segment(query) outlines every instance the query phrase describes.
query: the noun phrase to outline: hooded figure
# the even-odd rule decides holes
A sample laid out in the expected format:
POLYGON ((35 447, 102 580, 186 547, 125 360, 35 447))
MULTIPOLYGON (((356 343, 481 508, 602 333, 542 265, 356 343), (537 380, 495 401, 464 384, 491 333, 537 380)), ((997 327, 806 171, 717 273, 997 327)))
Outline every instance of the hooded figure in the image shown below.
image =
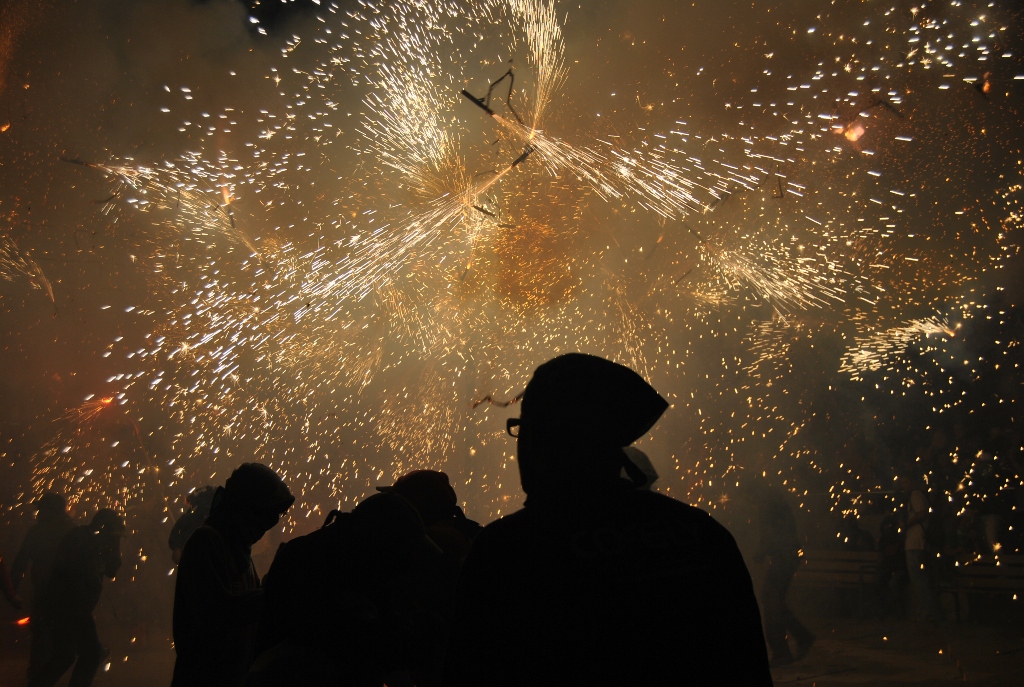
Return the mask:
POLYGON ((524 508, 485 527, 466 559, 456 598, 456 614, 445 665, 445 684, 455 687, 503 685, 630 684, 691 684, 703 687, 772 685, 758 608, 747 569, 731 535, 707 513, 641 487, 649 478, 622 451, 652 428, 669 404, 633 370, 590 355, 568 354, 539 366, 523 394, 521 418, 508 421, 509 433, 517 437, 520 476, 527 499, 524 508))
POLYGON ((88 525, 74 527, 63 537, 54 557, 49 581, 38 598, 34 623, 38 623, 49 640, 44 660, 30 664, 28 687, 52 687, 74 663, 69 687, 89 687, 106 653, 99 639, 93 614, 101 594, 104 577, 114 578, 121 565, 120 543, 125 534, 124 520, 115 510, 101 508, 88 525))
POLYGON ((185 544, 178 569, 174 601, 173 634, 177 656, 172 683, 173 687, 215 686, 230 687, 240 685, 253 659, 255 634, 263 599, 260 583, 250 555, 252 546, 274 527, 295 500, 280 477, 268 467, 255 463, 246 463, 237 468, 215 495, 211 512, 204 525, 196 530, 185 544))

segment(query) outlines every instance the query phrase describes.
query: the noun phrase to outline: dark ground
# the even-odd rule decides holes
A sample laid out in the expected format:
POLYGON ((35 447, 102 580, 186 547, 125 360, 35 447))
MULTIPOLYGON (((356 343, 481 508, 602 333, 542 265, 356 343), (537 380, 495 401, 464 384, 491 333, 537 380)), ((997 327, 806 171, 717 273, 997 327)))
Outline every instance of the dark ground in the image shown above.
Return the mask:
MULTIPOLYGON (((970 595, 962 607, 963 623, 953 623, 952 597, 945 596, 938 600, 947 621, 935 626, 906 620, 874 618, 879 608, 868 600, 861 609, 869 619, 843 618, 841 596, 834 590, 793 586, 787 599, 794 612, 819 638, 807 657, 794 665, 773 670, 775 684, 820 687, 868 685, 873 687, 971 685, 979 687, 1024 687, 1024 593, 1016 600, 1007 595, 1000 597, 970 595)), ((101 639, 111 650, 110 669, 97 675, 96 687, 164 686, 170 683, 174 657, 169 631, 174 578, 165 572, 171 561, 159 559, 160 576, 130 578, 121 576, 115 581, 107 581, 96 615, 101 639)), ((0 687, 24 687, 28 645, 28 628, 15 626, 16 613, 0 599, 0 687)), ((760 589, 763 567, 753 563, 750 567, 755 589, 760 589)), ((262 574, 269 564, 269 556, 260 548, 256 566, 262 574)))
MULTIPOLYGON (((808 618, 807 622, 820 638, 808 656, 794 666, 773 670, 776 684, 827 687, 846 685, 870 685, 878 687, 968 685, 983 687, 1009 687, 1022 684, 1024 673, 1024 631, 1019 627, 999 627, 968 622, 956 628, 951 624, 935 627, 904 621, 851 621, 808 618)), ((152 642, 149 648, 127 651, 127 660, 115 656, 109 671, 99 673, 95 687, 125 687, 141 685, 165 685, 169 683, 174 658, 168 639, 152 642)), ((24 683, 25 641, 12 645, 6 632, 4 651, 0 664, 0 687, 21 687, 24 683)))

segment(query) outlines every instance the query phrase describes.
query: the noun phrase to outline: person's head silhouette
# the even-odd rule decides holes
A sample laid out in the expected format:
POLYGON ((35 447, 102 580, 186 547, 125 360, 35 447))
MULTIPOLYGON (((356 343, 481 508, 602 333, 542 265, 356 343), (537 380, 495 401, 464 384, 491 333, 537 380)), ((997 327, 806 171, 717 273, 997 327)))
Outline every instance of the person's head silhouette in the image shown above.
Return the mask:
POLYGON ((394 492, 405 499, 414 506, 421 517, 425 526, 429 526, 439 521, 450 518, 458 511, 457 496, 446 473, 433 470, 416 470, 401 476, 392 486, 376 487, 379 492, 394 492))
POLYGON ((413 505, 394 491, 371 495, 352 510, 352 521, 363 560, 376 577, 383 579, 400 576, 409 570, 426 564, 441 555, 441 551, 427 536, 423 521, 413 505))
POLYGON ((283 481, 273 470, 259 463, 245 463, 235 469, 222 487, 217 490, 211 512, 215 520, 224 517, 233 521, 245 543, 250 546, 261 539, 265 533, 276 525, 295 499, 283 481))
POLYGON ((50 520, 66 516, 68 504, 66 497, 64 495, 54 492, 46 492, 35 501, 34 504, 37 514, 38 519, 43 520, 50 520))
POLYGON ((561 492, 585 490, 615 482, 624 467, 634 483, 643 484, 648 480, 621 450, 644 435, 669 405, 654 389, 635 372, 626 367, 592 355, 574 353, 560 356, 538 367, 523 393, 521 417, 509 421, 509 431, 518 437, 518 461, 523 489, 532 500, 561 492))
POLYGON ((116 510, 105 508, 98 511, 93 517, 90 523, 90 526, 94 532, 117 537, 124 536, 126 530, 123 517, 116 510))

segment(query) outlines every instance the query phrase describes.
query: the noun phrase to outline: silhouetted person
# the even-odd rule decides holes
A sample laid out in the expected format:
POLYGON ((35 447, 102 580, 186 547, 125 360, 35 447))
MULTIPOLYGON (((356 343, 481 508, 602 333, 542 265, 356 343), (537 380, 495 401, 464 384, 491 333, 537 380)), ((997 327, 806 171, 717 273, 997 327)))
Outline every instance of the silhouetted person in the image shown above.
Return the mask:
POLYGON ((28 687, 52 687, 74 663, 69 687, 87 687, 91 685, 101 662, 107 653, 99 640, 93 613, 101 595, 104 577, 114 578, 121 565, 120 543, 125 534, 125 525, 120 515, 114 510, 100 509, 89 524, 75 527, 63 537, 54 558, 50 578, 39 599, 33 621, 44 626, 51 644, 44 660, 30 671, 28 687))
POLYGON ((211 512, 204 525, 194 532, 185 545, 178 568, 174 602, 173 633, 177 656, 171 687, 233 687, 241 684, 253 658, 255 634, 263 599, 260 583, 251 558, 251 547, 276 525, 295 499, 278 475, 268 467, 255 463, 246 463, 238 467, 216 493, 211 512))
MULTIPOLYGON (((378 491, 390 491, 403 497, 414 506, 423 519, 427 535, 444 552, 441 557, 408 581, 407 591, 416 602, 437 615, 446 624, 441 633, 446 636, 454 614, 454 596, 461 568, 473 541, 483 528, 476 522, 469 519, 458 505, 458 498, 446 473, 432 470, 416 470, 402 476, 390 487, 378 487, 378 491)), ((430 685, 439 681, 444 654, 439 651, 431 665, 429 674, 418 676, 430 685)))
POLYGON ((884 517, 879 526, 879 540, 878 544, 880 557, 879 575, 880 593, 882 604, 883 617, 894 616, 903 619, 906 615, 904 594, 908 581, 904 543, 904 534, 902 530, 902 520, 898 509, 884 517))
MULTIPOLYGON (((27 571, 30 575, 32 590, 31 615, 35 616, 41 594, 49 580, 54 557, 61 540, 75 526, 67 510, 67 500, 63 495, 47 491, 34 504, 37 511, 36 522, 28 531, 12 564, 11 573, 13 589, 17 593, 27 571)), ((30 676, 35 673, 52 644, 43 624, 34 621, 30 623, 31 641, 28 672, 30 676)))
POLYGON ((67 501, 63 495, 47 491, 34 503, 37 511, 35 524, 28 530, 18 553, 12 563, 11 574, 14 589, 17 591, 26 572, 30 573, 33 591, 36 596, 46 585, 57 549, 62 539, 74 526, 71 516, 67 513, 67 501))
MULTIPOLYGON (((861 553, 876 552, 875 541, 871 533, 861 527, 859 518, 856 514, 851 512, 844 516, 839 535, 839 548, 843 551, 861 553)), ((839 601, 842 617, 848 617, 853 611, 858 618, 862 618, 872 599, 866 594, 867 590, 859 586, 855 588, 842 587, 835 590, 839 601)))
POLYGON ((928 564, 929 553, 927 549, 927 528, 929 524, 929 505, 927 496, 918 480, 905 476, 901 481, 901 486, 906 498, 906 518, 903 523, 905 553, 906 557, 906 571, 917 602, 917 614, 919 618, 931 623, 939 621, 932 592, 928 564))
POLYGON ((422 518, 428 536, 444 553, 444 560, 456 575, 473 541, 483 528, 476 522, 467 518, 458 504, 457 496, 446 473, 432 470, 416 470, 401 476, 391 487, 377 487, 378 491, 396 493, 412 504, 422 518))
POLYGON ((394 603, 393 595, 401 580, 441 556, 440 550, 427 538, 421 519, 413 507, 397 494, 377 494, 363 501, 350 513, 332 512, 322 528, 281 545, 264 580, 265 603, 258 634, 258 656, 244 685, 248 687, 270 687, 291 682, 302 686, 381 687, 386 677, 402 672, 420 673, 427 666, 432 642, 436 645, 441 623, 417 622, 394 603))
POLYGON ((180 563, 181 554, 187 541, 194 531, 203 525, 211 510, 214 495, 216 490, 213 486, 208 485, 191 491, 185 498, 190 510, 182 514, 175 523, 168 540, 168 544, 175 564, 180 563))
POLYGON ((467 557, 456 599, 456 615, 445 666, 445 682, 452 687, 484 687, 494 685, 651 685, 750 686, 771 684, 758 609, 747 569, 731 535, 707 513, 657 493, 637 489, 648 480, 621 450, 648 432, 669 404, 630 369, 593 356, 569 353, 539 367, 523 393, 521 418, 508 420, 509 433, 518 437, 518 460, 522 486, 528 497, 524 508, 485 527, 467 557), (619 477, 624 468, 631 479, 619 477))
POLYGON ((874 538, 868 531, 860 527, 859 519, 855 513, 849 513, 844 517, 842 529, 840 533, 840 548, 845 551, 854 552, 870 552, 876 550, 874 538))
POLYGON ((786 604, 785 599, 793 577, 799 566, 799 543, 794 516, 783 495, 777 491, 766 489, 759 494, 758 515, 760 530, 760 541, 755 560, 768 562, 762 588, 761 601, 765 627, 765 637, 772 654, 771 665, 787 665, 806 655, 814 641, 814 635, 795 617, 786 604), (789 646, 786 635, 795 640, 797 649, 795 657, 789 646))

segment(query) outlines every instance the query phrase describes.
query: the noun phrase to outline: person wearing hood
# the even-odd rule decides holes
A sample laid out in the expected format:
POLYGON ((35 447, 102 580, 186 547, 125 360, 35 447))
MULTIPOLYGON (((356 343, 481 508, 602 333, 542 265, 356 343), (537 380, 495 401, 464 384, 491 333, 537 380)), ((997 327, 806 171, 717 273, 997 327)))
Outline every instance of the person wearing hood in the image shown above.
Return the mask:
POLYGON ((633 370, 594 356, 570 353, 537 368, 522 397, 521 417, 507 420, 508 433, 517 438, 517 456, 522 486, 527 496, 524 508, 485 527, 474 543, 464 565, 455 603, 455 618, 446 656, 444 679, 448 687, 589 684, 687 684, 722 687, 772 685, 760 616, 748 571, 732 536, 706 512, 641 487, 650 479, 622 451, 649 431, 669 404, 633 370))
POLYGON ((121 566, 120 543, 125 534, 124 520, 115 510, 101 508, 88 525, 75 526, 62 539, 54 556, 49 580, 39 597, 33 622, 41 625, 50 641, 45 660, 30 667, 28 687, 52 687, 73 664, 69 687, 88 687, 92 683, 99 666, 107 652, 100 642, 93 614, 102 592, 103 577, 114 578, 121 566))
POLYGON ((251 558, 251 547, 276 525, 295 499, 279 476, 272 469, 257 463, 245 463, 238 467, 216 493, 209 517, 189 538, 182 552, 177 574, 173 615, 173 636, 177 655, 171 687, 233 687, 241 684, 253 659, 256 630, 263 599, 259 579, 251 558))

